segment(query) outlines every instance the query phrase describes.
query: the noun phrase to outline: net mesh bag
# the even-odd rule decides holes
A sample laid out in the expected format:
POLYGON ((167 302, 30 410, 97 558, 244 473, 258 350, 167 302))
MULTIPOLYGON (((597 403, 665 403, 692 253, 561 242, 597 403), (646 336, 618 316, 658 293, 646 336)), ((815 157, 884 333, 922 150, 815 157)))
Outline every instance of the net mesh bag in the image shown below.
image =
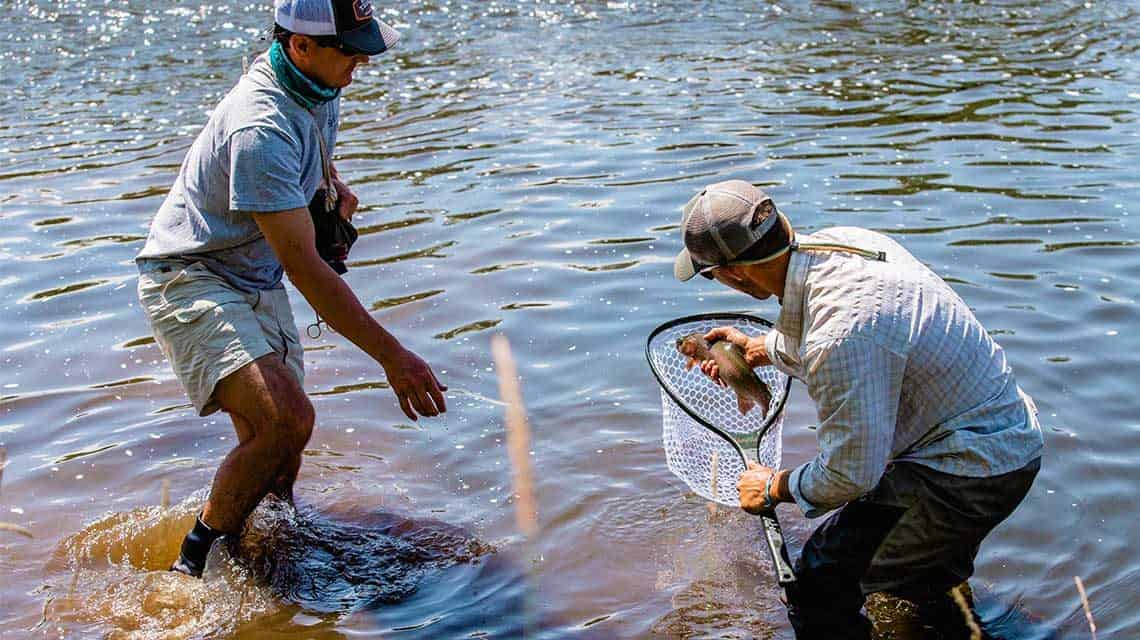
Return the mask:
POLYGON ((739 506, 739 497, 736 487, 737 480, 746 467, 738 452, 727 440, 699 422, 682 405, 706 422, 724 432, 738 442, 748 459, 769 467, 779 468, 782 452, 782 412, 791 380, 773 366, 767 366, 755 369, 756 374, 768 385, 773 399, 767 415, 761 405, 743 415, 739 412, 736 392, 716 384, 696 367, 686 370, 688 359, 676 349, 676 339, 694 333, 703 334, 716 327, 732 326, 751 336, 763 335, 772 326, 764 320, 739 314, 708 314, 676 320, 661 326, 652 334, 647 345, 647 358, 660 383, 663 414, 663 441, 668 468, 700 496, 728 506, 739 506))

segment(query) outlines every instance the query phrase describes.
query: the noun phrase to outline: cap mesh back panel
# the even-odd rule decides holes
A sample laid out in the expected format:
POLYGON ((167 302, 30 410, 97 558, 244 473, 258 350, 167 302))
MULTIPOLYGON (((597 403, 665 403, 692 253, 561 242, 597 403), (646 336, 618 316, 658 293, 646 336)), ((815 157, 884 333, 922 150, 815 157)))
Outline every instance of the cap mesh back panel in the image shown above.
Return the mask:
POLYGON ((725 258, 734 259, 745 249, 752 244, 752 235, 744 219, 744 212, 751 210, 752 204, 745 198, 734 191, 725 193, 709 193, 710 220, 720 222, 718 226, 722 240, 729 250, 725 258), (725 221, 740 221, 726 225, 725 221))
MULTIPOLYGON (((772 395, 771 410, 778 414, 757 448, 757 438, 766 418, 759 406, 743 416, 739 411, 735 392, 715 384, 696 367, 686 371, 687 357, 676 350, 676 338, 693 333, 705 333, 717 326, 734 326, 750 336, 764 335, 770 327, 744 316, 698 319, 673 326, 654 335, 646 351, 661 384, 684 402, 692 411, 730 435, 741 445, 749 459, 773 468, 779 468, 782 454, 782 410, 790 382, 787 376, 771 365, 754 370, 769 387, 772 395)), ((663 388, 661 393, 663 412, 663 443, 669 469, 702 497, 730 506, 740 506, 736 484, 745 466, 736 450, 721 437, 695 420, 678 405, 663 388)))
POLYGON ((336 35, 335 21, 330 0, 276 0, 276 17, 278 24, 292 32, 308 35, 336 35))
POLYGON ((719 264, 727 260, 723 253, 708 231, 711 222, 707 214, 703 203, 698 202, 688 220, 684 234, 685 243, 692 257, 698 262, 706 266, 719 264))

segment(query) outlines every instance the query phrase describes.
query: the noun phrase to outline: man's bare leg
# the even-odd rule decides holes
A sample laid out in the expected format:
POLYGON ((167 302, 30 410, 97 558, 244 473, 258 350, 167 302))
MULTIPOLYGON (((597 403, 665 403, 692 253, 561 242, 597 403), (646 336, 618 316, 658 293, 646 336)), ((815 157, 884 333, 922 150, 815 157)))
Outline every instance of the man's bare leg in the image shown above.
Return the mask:
POLYGON ((294 504, 293 492, 293 488, 302 463, 302 454, 298 454, 293 460, 287 461, 277 475, 269 492, 278 498, 290 504, 294 504))
POLYGON ((173 569, 200 576, 211 542, 222 535, 239 534, 246 519, 270 490, 278 486, 291 492, 292 482, 299 468, 300 456, 311 434, 314 420, 313 408, 294 376, 274 353, 254 361, 218 383, 214 397, 232 416, 239 444, 226 456, 215 475, 210 495, 195 527, 183 542, 182 553, 173 569))
POLYGON ((274 487, 279 475, 286 474, 291 480, 296 474, 292 470, 311 434, 314 418, 312 406, 292 374, 276 355, 270 354, 252 363, 220 382, 215 391, 215 399, 235 417, 235 427, 238 431, 239 445, 227 455, 215 476, 210 496, 203 511, 203 520, 212 528, 229 533, 239 533, 246 519, 265 495, 274 487))

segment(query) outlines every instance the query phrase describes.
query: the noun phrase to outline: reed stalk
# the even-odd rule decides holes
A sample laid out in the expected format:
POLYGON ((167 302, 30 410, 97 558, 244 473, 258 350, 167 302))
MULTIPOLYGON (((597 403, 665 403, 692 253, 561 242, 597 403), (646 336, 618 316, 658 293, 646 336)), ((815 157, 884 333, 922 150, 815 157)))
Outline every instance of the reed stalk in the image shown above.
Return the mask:
POLYGON ((711 489, 713 500, 708 506, 710 517, 714 517, 717 512, 717 506, 715 500, 718 495, 718 478, 719 452, 714 450, 712 454, 710 467, 711 479, 711 489))
POLYGON ((970 632, 970 640, 982 640, 982 632, 976 621, 964 594, 962 593, 964 584, 957 586, 950 590, 950 595, 963 614, 965 624, 970 632))
POLYGON ((0 531, 5 531, 19 534, 30 539, 34 539, 34 534, 26 528, 12 523, 0 522, 0 531))
MULTIPOLYGON (((20 534, 30 539, 34 539, 32 532, 26 528, 12 523, 0 522, 0 531, 5 531, 20 534)), ((6 449, 0 447, 0 486, 2 486, 3 471, 7 464, 7 458, 6 449)))
POLYGON ((501 399, 505 404, 505 422, 508 452, 513 471, 512 475, 514 492, 517 498, 516 507, 516 522, 520 531, 529 538, 537 531, 536 503, 534 493, 533 469, 530 457, 530 429, 523 402, 516 364, 512 355, 509 342, 505 336, 497 335, 492 340, 492 350, 497 372, 501 399))
POLYGON ((1090 605, 1082 579, 1078 576, 1074 576, 1074 580, 1081 600, 1087 622, 1088 622, 1092 640, 1096 640, 1097 636, 1096 629, 1096 625, 1092 614, 1090 605))

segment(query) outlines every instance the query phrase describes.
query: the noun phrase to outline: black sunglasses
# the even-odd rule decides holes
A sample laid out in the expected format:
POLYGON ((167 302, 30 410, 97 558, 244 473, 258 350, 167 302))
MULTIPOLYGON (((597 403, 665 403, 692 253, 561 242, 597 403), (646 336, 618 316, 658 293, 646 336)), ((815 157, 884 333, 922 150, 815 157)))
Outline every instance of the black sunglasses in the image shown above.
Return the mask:
MULTIPOLYGON (((736 259, 724 262, 714 266, 721 267, 740 265, 749 265, 766 263, 790 251, 798 250, 799 244, 793 243, 759 258, 749 258, 747 255, 751 249, 745 251, 736 259)), ((714 280, 713 270, 707 266, 700 269, 706 269, 697 272, 708 280, 714 280)), ((854 252, 859 252, 862 250, 850 249, 854 252)))
POLYGON ((318 46, 326 48, 335 48, 347 56, 364 55, 368 55, 348 45, 342 41, 336 35, 325 35, 323 36, 309 36, 318 46))

